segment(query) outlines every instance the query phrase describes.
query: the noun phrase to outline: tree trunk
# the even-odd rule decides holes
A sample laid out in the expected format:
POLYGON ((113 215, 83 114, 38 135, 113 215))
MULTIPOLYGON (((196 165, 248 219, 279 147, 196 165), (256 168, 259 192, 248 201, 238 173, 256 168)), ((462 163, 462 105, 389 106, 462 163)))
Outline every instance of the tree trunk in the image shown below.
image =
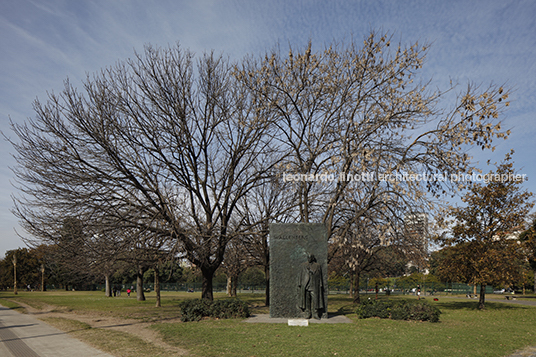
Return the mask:
POLYGON ((227 289, 227 294, 230 298, 232 295, 232 278, 229 274, 227 277, 227 284, 226 291, 227 289))
POLYGON ((237 295, 237 285, 238 277, 235 275, 229 275, 227 278, 227 295, 230 297, 236 297, 237 295))
POLYGON ((143 268, 140 266, 138 266, 137 273, 137 285, 136 289, 137 297, 137 301, 144 301, 146 300, 143 289, 143 268))
POLYGON ((213 301, 213 278, 215 270, 216 269, 206 268, 201 268, 202 276, 203 277, 202 284, 202 299, 213 301))
POLYGON ((18 294, 17 287, 17 267, 16 269, 17 262, 16 257, 15 255, 14 262, 14 294, 16 295, 18 294))
POLYGON ((236 277, 233 277, 232 282, 231 291, 232 297, 237 297, 237 290, 238 280, 238 276, 234 276, 236 277))
POLYGON ((109 279, 109 275, 107 273, 105 276, 105 296, 107 297, 111 297, 111 292, 109 279))
POLYGON ((354 279, 353 274, 350 273, 349 278, 349 293, 350 297, 354 298, 353 283, 354 283, 353 280, 354 279))
POLYGON ((358 272, 356 272, 354 282, 355 293, 354 298, 353 300, 355 304, 361 304, 359 291, 360 281, 360 273, 358 272))
POLYGON ((480 290, 480 294, 479 301, 478 309, 482 310, 484 309, 485 301, 485 296, 486 284, 481 284, 480 290))
POLYGON ((265 296, 265 306, 270 306, 270 283, 269 266, 265 266, 265 296))
POLYGON ((159 272, 157 268, 155 266, 154 271, 154 287, 156 295, 156 307, 161 307, 160 285, 159 276, 159 272))

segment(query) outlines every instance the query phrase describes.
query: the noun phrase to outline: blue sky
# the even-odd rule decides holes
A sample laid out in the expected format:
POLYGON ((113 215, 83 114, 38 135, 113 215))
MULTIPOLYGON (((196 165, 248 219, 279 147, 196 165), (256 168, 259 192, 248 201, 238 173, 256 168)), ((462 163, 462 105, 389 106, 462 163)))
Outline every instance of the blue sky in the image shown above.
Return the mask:
MULTIPOLYGON (((432 43, 423 71, 424 76, 433 79, 432 85, 445 89, 451 79, 460 83, 460 91, 469 81, 486 86, 491 83, 506 84, 514 89, 511 105, 503 117, 504 126, 513 129, 510 139, 499 142, 495 153, 475 151, 470 152, 484 169, 486 160, 500 161, 511 148, 516 150, 514 157, 518 169, 529 176, 526 188, 536 193, 536 171, 534 158, 536 130, 535 112, 536 94, 536 1, 416 1, 392 0, 348 1, 326 0, 298 1, 246 0, 224 1, 117 1, 3 0, 0 4, 0 131, 11 137, 8 121, 22 122, 33 115, 32 103, 35 98, 46 100, 47 91, 61 92, 66 77, 78 88, 87 75, 132 56, 135 50, 142 52, 144 44, 166 46, 178 43, 198 54, 212 50, 239 59, 247 54, 259 54, 277 45, 304 46, 310 38, 317 50, 332 41, 347 41, 353 37, 359 40, 373 29, 395 32, 395 39, 408 44, 416 41, 432 43)), ((11 212, 12 202, 10 196, 16 192, 12 186, 13 176, 8 167, 16 165, 10 154, 13 150, 8 142, 0 142, 0 257, 8 250, 25 246, 14 230, 22 232, 11 212)))

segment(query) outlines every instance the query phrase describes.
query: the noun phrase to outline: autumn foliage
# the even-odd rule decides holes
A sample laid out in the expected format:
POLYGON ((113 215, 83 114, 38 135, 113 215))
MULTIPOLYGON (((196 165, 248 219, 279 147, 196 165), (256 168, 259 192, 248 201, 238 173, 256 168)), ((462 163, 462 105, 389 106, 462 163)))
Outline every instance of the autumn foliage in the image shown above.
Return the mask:
MULTIPOLYGON (((449 227, 447 233, 438 238, 441 243, 450 247, 446 251, 438 271, 442 277, 451 281, 460 281, 481 286, 479 308, 484 308, 485 298, 485 286, 490 285, 509 284, 520 278, 521 270, 520 262, 523 258, 523 249, 518 240, 518 236, 533 205, 529 198, 533 195, 522 189, 522 180, 491 180, 486 183, 473 182, 467 188, 467 193, 462 197, 465 207, 451 207, 440 220, 440 224, 449 227)), ((512 154, 508 154, 503 162, 498 165, 495 174, 504 175, 514 175, 512 154)))

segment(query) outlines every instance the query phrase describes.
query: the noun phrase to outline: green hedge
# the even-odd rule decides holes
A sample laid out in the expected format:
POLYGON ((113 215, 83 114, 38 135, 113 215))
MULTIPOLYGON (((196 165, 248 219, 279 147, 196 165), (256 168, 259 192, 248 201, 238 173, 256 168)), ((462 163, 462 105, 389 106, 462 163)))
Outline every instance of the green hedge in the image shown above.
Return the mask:
POLYGON ((365 300, 358 308, 356 312, 359 318, 368 318, 372 317, 387 318, 395 320, 410 320, 423 321, 438 322, 441 312, 438 308, 423 301, 409 301, 405 300, 399 301, 365 300))
POLYGON ((209 317, 222 319, 233 318, 246 318, 250 315, 247 303, 237 299, 227 299, 210 301, 201 299, 193 299, 182 301, 179 305, 181 315, 181 319, 183 322, 192 321, 198 321, 205 317, 209 317))

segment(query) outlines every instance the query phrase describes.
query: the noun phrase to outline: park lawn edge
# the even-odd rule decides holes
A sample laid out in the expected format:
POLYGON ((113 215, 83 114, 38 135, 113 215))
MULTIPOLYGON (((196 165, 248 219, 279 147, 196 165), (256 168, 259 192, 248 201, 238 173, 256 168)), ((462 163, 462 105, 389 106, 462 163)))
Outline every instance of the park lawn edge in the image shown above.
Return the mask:
MULTIPOLYGON (((159 332, 165 343, 188 350, 189 354, 206 357, 231 355, 236 356, 288 355, 290 350, 302 355, 316 356, 331 355, 327 352, 337 353, 338 356, 369 356, 380 355, 386 352, 393 355, 429 356, 449 354, 456 356, 504 356, 529 346, 536 346, 536 334, 523 334, 528 330, 532 331, 536 323, 536 307, 514 305, 501 302, 487 302, 487 311, 478 311, 476 301, 467 299, 439 297, 439 302, 430 302, 438 305, 443 312, 439 323, 396 321, 385 319, 357 319, 354 312, 356 307, 348 296, 330 295, 330 312, 342 313, 354 321, 354 324, 324 325, 310 326, 301 337, 286 325, 244 323, 243 319, 217 320, 205 320, 198 322, 160 322, 155 323, 150 327, 159 332), (400 346, 391 344, 381 333, 386 331, 394 332, 394 340, 409 333, 413 344, 424 341, 430 346, 421 345, 417 350, 411 346, 400 346), (329 339, 331 343, 338 346, 336 351, 327 351, 322 347, 309 350, 303 348, 303 338, 308 336, 320 341, 329 339), (453 338, 450 350, 444 351, 440 342, 422 340, 428 335, 434 335, 439 332, 441 338, 453 338), (261 351, 262 345, 277 344, 281 346, 282 350, 261 351), (255 348, 248 345, 252 340, 267 335, 268 339, 254 342, 255 348), (478 323, 482 323, 485 331, 481 336, 474 333, 479 327, 478 323), (349 349, 342 338, 354 339, 354 344, 349 349), (197 336, 209 335, 207 340, 192 339, 190 335, 197 336), (356 354, 354 346, 369 346, 356 354), (281 331, 277 340, 270 334, 274 331, 281 331), (512 321, 512 316, 520 321, 512 321), (170 339, 169 334, 175 336, 170 339)), ((175 308, 179 302, 186 298, 193 298, 193 295, 167 294, 163 300, 163 308, 155 309, 151 302, 136 302, 120 298, 94 298, 100 294, 88 292, 79 294, 62 293, 58 310, 69 311, 87 301, 98 301, 93 306, 97 306, 103 301, 116 304, 117 309, 139 307, 144 315, 139 315, 141 319, 152 319, 151 314, 162 316, 162 312, 175 308)), ((245 294, 238 297, 247 301, 254 308, 253 314, 266 312, 266 308, 262 306, 263 296, 245 294)), ((51 297, 41 299, 39 294, 29 293, 20 300, 36 299, 35 305, 42 303, 50 305, 51 297)), ((407 296, 392 296, 391 299, 414 299, 407 296)), ((93 312, 103 315, 105 309, 99 309, 93 312)), ((154 350, 139 356, 154 355, 154 350)), ((7 297, 0 293, 0 301, 7 297)), ((139 347, 150 350, 151 346, 139 347)))

